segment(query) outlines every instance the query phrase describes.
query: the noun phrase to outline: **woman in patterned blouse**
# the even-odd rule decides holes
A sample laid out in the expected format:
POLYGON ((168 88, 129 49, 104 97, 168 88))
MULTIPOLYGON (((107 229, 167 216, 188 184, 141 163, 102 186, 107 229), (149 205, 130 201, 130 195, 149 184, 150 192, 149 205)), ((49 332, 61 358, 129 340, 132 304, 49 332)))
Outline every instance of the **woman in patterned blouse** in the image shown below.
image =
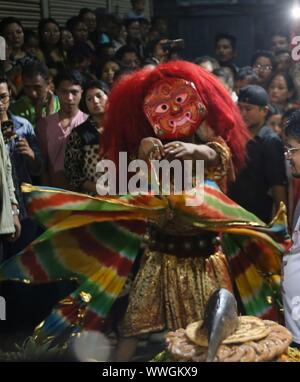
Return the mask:
POLYGON ((101 82, 95 80, 87 84, 84 90, 83 98, 84 106, 87 110, 90 116, 87 120, 72 131, 69 137, 66 148, 65 157, 65 170, 66 176, 75 192, 76 191, 94 195, 96 194, 96 166, 100 159, 99 148, 100 137, 102 130, 102 126, 108 90, 101 82))

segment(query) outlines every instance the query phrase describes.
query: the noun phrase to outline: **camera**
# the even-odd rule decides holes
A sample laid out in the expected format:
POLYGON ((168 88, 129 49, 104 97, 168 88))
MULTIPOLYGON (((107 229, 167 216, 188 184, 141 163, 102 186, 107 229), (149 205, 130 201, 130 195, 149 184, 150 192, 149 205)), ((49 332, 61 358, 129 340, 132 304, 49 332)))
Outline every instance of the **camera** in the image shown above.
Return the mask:
POLYGON ((173 40, 164 40, 160 43, 162 47, 163 50, 166 51, 176 50, 180 50, 184 49, 185 46, 184 41, 183 39, 177 39, 173 40))

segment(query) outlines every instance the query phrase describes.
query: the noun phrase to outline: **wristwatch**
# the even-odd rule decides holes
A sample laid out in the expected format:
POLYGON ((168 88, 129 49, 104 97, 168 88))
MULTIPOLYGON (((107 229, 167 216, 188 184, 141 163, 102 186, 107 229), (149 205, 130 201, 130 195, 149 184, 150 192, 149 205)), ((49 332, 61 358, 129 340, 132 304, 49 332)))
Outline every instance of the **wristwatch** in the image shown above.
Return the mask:
POLYGON ((20 213, 20 210, 17 208, 13 209, 12 210, 12 215, 15 216, 16 215, 17 217, 20 213))

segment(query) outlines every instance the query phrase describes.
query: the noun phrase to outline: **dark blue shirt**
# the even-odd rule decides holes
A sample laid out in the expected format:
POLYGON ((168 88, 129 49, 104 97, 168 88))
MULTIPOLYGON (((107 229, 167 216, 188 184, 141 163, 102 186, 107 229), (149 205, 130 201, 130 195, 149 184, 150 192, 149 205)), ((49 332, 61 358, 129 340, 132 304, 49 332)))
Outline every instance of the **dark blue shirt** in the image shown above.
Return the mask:
MULTIPOLYGON (((20 215, 21 219, 27 217, 24 196, 21 191, 21 187, 20 187, 22 183, 32 183, 32 176, 37 176, 41 173, 32 173, 29 168, 28 164, 24 155, 19 154, 16 149, 17 139, 11 139, 7 145, 9 152, 12 165, 12 171, 16 192, 17 198, 19 203, 20 215)), ((9 117, 13 124, 14 131, 18 137, 21 137, 26 139, 30 147, 33 151, 36 159, 42 163, 41 155, 38 143, 33 127, 29 121, 21 117, 13 115, 10 112, 9 117)), ((39 169, 42 170, 42 167, 39 169)))
POLYGON ((273 130, 265 125, 254 138, 247 143, 247 163, 245 167, 238 175, 236 180, 229 188, 229 197, 246 209, 253 213, 268 224, 272 218, 273 200, 271 192, 272 187, 279 185, 287 186, 287 181, 283 143, 280 138, 273 130))

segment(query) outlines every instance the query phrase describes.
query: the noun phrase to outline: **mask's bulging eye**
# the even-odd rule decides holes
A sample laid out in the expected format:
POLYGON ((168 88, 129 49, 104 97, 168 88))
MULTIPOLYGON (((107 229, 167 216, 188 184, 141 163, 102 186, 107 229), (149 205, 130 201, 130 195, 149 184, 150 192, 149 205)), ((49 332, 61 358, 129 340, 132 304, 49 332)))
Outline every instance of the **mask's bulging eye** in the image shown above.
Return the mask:
POLYGON ((164 103, 165 104, 161 104, 156 107, 155 112, 158 113, 162 114, 163 113, 167 112, 169 109, 169 105, 164 103))
POLYGON ((178 95, 176 98, 176 103, 181 104, 185 102, 188 96, 188 94, 186 93, 185 93, 178 95))

